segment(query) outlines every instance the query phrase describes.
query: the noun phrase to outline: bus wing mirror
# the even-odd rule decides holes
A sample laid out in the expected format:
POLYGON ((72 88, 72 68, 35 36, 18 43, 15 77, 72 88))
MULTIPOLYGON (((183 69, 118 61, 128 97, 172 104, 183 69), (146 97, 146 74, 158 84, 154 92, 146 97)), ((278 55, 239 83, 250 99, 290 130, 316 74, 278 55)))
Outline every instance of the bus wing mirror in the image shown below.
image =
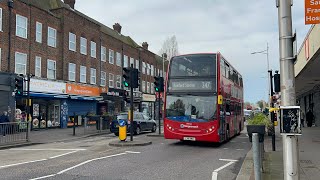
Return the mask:
POLYGON ((222 95, 218 95, 218 104, 221 105, 223 104, 223 99, 222 95))

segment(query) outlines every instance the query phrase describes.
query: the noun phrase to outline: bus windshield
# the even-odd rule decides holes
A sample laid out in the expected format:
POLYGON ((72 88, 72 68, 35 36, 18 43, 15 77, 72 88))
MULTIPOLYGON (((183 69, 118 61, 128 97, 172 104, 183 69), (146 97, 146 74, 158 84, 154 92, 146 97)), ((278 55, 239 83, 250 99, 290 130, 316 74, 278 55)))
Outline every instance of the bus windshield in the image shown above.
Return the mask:
POLYGON ((166 118, 170 119, 171 120, 185 122, 206 122, 214 120, 216 117, 216 105, 217 97, 214 95, 207 96, 185 95, 167 95, 166 102, 166 118))
POLYGON ((216 74, 216 55, 214 54, 197 54, 193 55, 187 55, 174 57, 171 61, 170 69, 170 73, 169 74, 170 78, 181 77, 196 77, 215 76, 216 74))

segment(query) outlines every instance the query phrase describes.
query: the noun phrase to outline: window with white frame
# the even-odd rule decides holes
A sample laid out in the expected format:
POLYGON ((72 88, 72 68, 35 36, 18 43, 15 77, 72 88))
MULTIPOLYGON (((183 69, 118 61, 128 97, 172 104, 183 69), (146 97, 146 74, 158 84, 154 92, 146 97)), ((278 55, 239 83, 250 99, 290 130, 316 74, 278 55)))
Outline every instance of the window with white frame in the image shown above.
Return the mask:
POLYGON ((121 67, 121 54, 117 52, 116 53, 116 65, 121 67))
POLYGON ((42 23, 38 22, 36 22, 36 42, 41 43, 42 43, 42 23))
POLYGON ((2 31, 2 16, 3 18, 2 13, 2 8, 0 8, 0 31, 2 31))
POLYGON ((155 92, 154 87, 154 83, 151 83, 151 94, 154 94, 154 90, 155 92))
POLYGON ((145 92, 145 83, 147 82, 143 81, 142 82, 142 92, 145 92))
POLYGON ((147 64, 147 75, 150 75, 150 71, 151 67, 150 69, 150 64, 147 64))
POLYGON ((84 55, 87 55, 87 39, 83 37, 80 37, 80 53, 84 55))
POLYGON ((161 69, 160 72, 160 76, 163 77, 163 73, 161 69))
POLYGON ((116 88, 121 89, 121 76, 119 75, 117 75, 116 80, 116 88))
POLYGON ((113 88, 114 86, 114 74, 110 73, 109 74, 109 87, 113 88))
POLYGON ((146 63, 144 62, 142 62, 142 73, 145 74, 146 74, 146 70, 145 72, 146 68, 146 63))
POLYGON ((82 83, 86 83, 86 66, 80 66, 80 82, 82 83))
POLYGON ((150 82, 147 82, 147 93, 150 93, 150 82))
POLYGON ((76 68, 76 64, 72 63, 69 63, 69 74, 68 72, 69 81, 75 81, 76 68))
POLYGON ((151 76, 154 76, 154 67, 155 66, 151 65, 151 76))
POLYGON ((47 62, 47 78, 50 79, 56 79, 56 61, 48 59, 47 62))
POLYGON ((74 51, 76 51, 76 35, 70 32, 69 33, 69 50, 74 51))
POLYGON ((102 71, 101 72, 101 79, 100 86, 106 86, 106 72, 102 71))
POLYGON ((35 58, 35 76, 37 77, 41 77, 41 57, 37 56, 35 58))
POLYGON ((128 56, 124 55, 124 62, 123 67, 128 67, 128 56))
POLYGON ((25 17, 17 14, 16 17, 16 36, 23 38, 27 39, 25 38, 27 38, 27 33, 28 19, 25 17))
POLYGON ((91 42, 91 57, 96 58, 96 43, 92 41, 91 42))
POLYGON ((114 51, 110 49, 109 50, 109 62, 110 64, 114 64, 114 51))
POLYGON ((92 84, 96 84, 96 69, 94 68, 89 69, 91 70, 90 73, 90 83, 92 84))
POLYGON ((101 61, 106 62, 106 61, 107 53, 106 55, 107 51, 106 53, 106 47, 102 46, 101 47, 101 61))
POLYGON ((57 33, 56 29, 49 27, 48 28, 48 46, 55 47, 56 47, 56 42, 57 36, 56 32, 57 33))
POLYGON ((133 67, 135 67, 134 64, 134 58, 130 58, 130 68, 132 63, 133 67))
POLYGON ((136 69, 140 70, 139 65, 139 60, 136 60, 136 69))
POLYGON ((18 74, 24 74, 24 75, 26 74, 27 58, 27 54, 16 52, 15 55, 15 73, 18 74))

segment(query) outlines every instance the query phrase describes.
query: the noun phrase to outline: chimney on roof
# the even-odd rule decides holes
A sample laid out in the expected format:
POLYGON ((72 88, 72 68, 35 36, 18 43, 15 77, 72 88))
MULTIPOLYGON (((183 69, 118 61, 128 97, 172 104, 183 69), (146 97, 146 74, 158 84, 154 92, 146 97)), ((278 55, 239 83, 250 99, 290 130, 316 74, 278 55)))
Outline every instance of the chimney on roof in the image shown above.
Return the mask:
POLYGON ((148 43, 147 42, 143 42, 142 45, 143 48, 147 50, 148 50, 148 43))
POLYGON ((68 5, 73 9, 74 9, 75 4, 75 0, 64 0, 64 3, 68 5))
POLYGON ((121 30, 122 26, 118 23, 116 23, 113 25, 113 29, 119 33, 120 34, 121 34, 121 30))

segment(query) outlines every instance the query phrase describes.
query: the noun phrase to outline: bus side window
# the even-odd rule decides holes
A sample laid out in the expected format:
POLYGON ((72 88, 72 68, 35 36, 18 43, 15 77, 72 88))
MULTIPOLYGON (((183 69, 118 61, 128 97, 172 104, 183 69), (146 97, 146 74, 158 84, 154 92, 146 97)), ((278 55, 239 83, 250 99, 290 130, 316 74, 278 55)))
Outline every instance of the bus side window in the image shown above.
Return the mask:
POLYGON ((225 67, 225 77, 228 78, 229 78, 230 72, 230 68, 228 64, 226 62, 225 67))
POLYGON ((230 110, 231 106, 230 108, 230 104, 231 103, 227 102, 226 107, 226 115, 229 116, 231 115, 231 108, 230 110))
POLYGON ((233 71, 232 67, 228 67, 230 68, 229 73, 229 78, 232 82, 233 80, 233 71))

